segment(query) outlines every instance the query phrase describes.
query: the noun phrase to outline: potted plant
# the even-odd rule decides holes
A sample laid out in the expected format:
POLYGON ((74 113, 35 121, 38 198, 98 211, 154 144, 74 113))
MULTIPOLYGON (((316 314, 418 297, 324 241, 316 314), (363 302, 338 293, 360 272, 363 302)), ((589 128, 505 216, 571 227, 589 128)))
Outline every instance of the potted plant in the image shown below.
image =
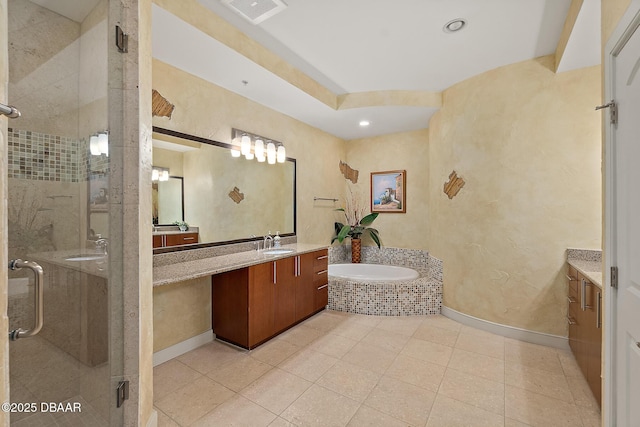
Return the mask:
POLYGON ((176 221, 175 220, 174 225, 176 225, 179 227, 180 231, 184 231, 188 230, 189 226, 189 225, 187 222, 183 221, 176 221))
POLYGON ((358 209, 357 204, 352 195, 352 201, 351 206, 346 209, 343 208, 335 209, 344 213, 346 221, 346 224, 339 222, 334 223, 336 235, 332 239, 331 243, 337 240, 341 243, 348 237, 351 239, 352 259, 352 263, 360 263, 361 259, 361 238, 363 234, 367 233, 380 249, 381 242, 378 230, 369 226, 374 222, 379 213, 370 213, 362 217, 363 209, 358 209))

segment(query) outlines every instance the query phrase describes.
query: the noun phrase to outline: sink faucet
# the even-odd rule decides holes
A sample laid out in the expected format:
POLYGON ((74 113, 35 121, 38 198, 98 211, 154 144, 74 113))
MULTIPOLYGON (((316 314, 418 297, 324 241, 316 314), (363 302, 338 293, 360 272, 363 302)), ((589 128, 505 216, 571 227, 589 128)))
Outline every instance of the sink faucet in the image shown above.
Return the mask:
POLYGON ((95 241, 95 246, 98 253, 102 252, 106 257, 108 253, 107 247, 108 249, 108 240, 105 238, 100 238, 95 241))
POLYGON ((271 236, 270 231, 269 231, 267 235, 264 236, 264 241, 263 248, 264 250, 268 250, 272 248, 273 241, 273 237, 271 236))

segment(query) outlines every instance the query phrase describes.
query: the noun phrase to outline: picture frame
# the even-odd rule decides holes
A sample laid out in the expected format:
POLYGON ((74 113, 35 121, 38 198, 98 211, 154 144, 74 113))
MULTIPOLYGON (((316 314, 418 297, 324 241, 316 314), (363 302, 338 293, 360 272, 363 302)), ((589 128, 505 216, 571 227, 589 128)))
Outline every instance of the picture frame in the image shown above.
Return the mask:
POLYGON ((391 170, 393 171, 372 172, 370 188, 371 190, 371 212, 384 213, 406 213, 406 170, 391 170))

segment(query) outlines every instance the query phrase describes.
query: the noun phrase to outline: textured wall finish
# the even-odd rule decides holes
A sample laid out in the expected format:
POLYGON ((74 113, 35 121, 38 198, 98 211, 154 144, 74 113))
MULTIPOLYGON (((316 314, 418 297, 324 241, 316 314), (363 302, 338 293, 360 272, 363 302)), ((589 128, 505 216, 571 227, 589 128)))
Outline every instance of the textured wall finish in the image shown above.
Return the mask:
MULTIPOLYGON (((153 125, 223 142, 230 143, 232 127, 268 136, 285 144, 288 157, 296 158, 297 198, 297 231, 298 243, 329 243, 333 232, 334 208, 339 206, 331 203, 314 203, 313 196, 344 198, 344 180, 338 167, 340 159, 344 159, 344 145, 343 141, 282 114, 156 60, 153 63, 153 86, 176 105, 171 120, 161 117, 153 117, 153 125)), ((223 196, 233 204, 226 194, 239 183, 229 181, 223 196)), ((238 206, 245 205, 246 200, 238 206)), ((239 186, 245 194, 245 189, 239 186)))
POLYGON ((431 235, 424 247, 444 262, 444 305, 473 316, 498 323, 551 334, 566 335, 566 322, 562 321, 566 310, 566 291, 563 280, 566 247, 601 248, 600 116, 592 111, 600 98, 600 66, 559 74, 552 73, 553 57, 545 57, 492 70, 451 87, 444 93, 444 107, 430 122, 430 182, 443 183, 453 168, 466 179, 465 189, 450 201, 438 185, 431 186, 429 227, 431 235))
POLYGON ((154 317, 153 322, 154 327, 153 334, 153 347, 154 353, 211 329, 211 276, 153 288, 154 303, 153 308, 154 317))
MULTIPOLYGON (((393 134, 370 138, 353 140, 346 143, 346 162, 353 168, 359 170, 360 178, 357 185, 348 184, 366 207, 367 214, 371 208, 370 185, 370 173, 375 172, 395 170, 406 170, 406 213, 381 213, 372 226, 380 231, 381 240, 385 246, 415 249, 430 249, 427 239, 429 203, 429 138, 428 129, 417 131, 393 134)), ((335 212, 335 219, 343 223, 345 217, 335 212)), ((368 245, 373 244, 368 237, 363 242, 368 245)))

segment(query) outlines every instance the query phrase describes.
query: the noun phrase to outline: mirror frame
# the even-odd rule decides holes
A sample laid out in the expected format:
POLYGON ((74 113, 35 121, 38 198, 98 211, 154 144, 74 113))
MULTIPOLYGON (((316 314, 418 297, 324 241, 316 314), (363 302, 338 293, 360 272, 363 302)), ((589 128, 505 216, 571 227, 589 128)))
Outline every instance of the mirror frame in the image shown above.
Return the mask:
MULTIPOLYGON (((260 236, 253 238, 246 238, 224 241, 200 243, 160 248, 153 249, 153 254, 160 254, 186 250, 198 249, 226 245, 257 241, 264 239, 260 236)), ((152 132, 165 135, 172 137, 220 147, 226 149, 231 150, 232 146, 231 144, 209 139, 172 130, 156 126, 152 126, 152 132)), ((293 233, 281 233, 280 237, 291 237, 296 236, 297 230, 297 168, 296 159, 291 157, 286 157, 286 161, 292 162, 293 168, 293 233)), ((183 192, 183 219, 184 217, 184 207, 185 201, 183 192)))

